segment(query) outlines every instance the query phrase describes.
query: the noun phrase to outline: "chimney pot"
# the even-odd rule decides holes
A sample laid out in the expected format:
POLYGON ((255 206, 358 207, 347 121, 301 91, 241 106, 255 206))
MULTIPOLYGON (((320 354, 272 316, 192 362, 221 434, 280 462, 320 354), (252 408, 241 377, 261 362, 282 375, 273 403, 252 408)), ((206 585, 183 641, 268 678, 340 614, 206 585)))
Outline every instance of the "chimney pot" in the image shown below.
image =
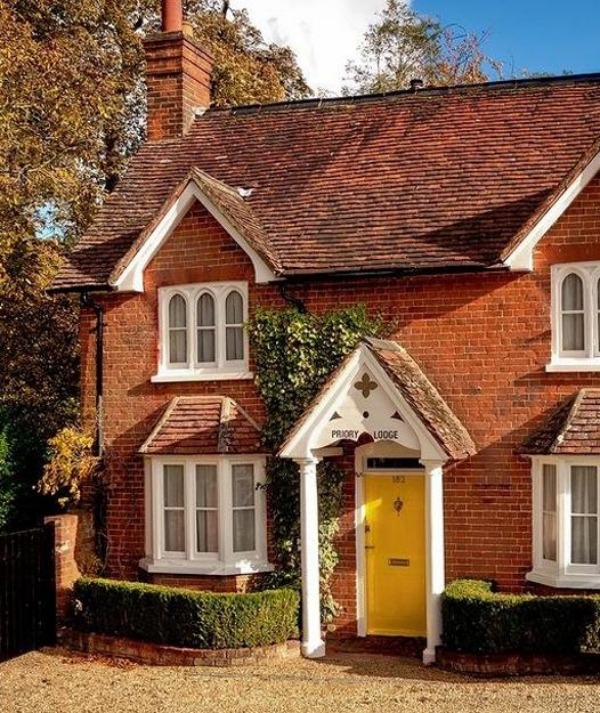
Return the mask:
POLYGON ((181 32, 183 28, 183 13, 182 0, 162 0, 162 32, 181 32))

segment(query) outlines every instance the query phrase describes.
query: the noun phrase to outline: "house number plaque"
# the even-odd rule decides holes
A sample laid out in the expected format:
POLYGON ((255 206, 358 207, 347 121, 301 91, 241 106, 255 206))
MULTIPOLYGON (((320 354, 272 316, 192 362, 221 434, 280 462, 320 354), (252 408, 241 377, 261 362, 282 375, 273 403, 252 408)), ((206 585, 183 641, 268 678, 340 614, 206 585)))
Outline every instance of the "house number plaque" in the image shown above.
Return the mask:
POLYGON ((410 560, 408 559, 394 558, 389 558, 388 561, 388 565, 390 566, 401 567, 409 567, 410 565, 410 560))

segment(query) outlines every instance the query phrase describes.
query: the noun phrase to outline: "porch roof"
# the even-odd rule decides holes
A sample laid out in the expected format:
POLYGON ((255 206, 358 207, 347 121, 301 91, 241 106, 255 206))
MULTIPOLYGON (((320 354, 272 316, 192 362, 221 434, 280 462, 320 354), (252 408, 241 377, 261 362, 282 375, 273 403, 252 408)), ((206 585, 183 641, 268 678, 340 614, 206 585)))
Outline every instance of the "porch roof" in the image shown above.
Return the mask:
POLYGON ((527 440, 520 449, 520 453, 527 455, 600 455, 600 390, 592 389, 583 389, 560 404, 545 420, 541 425, 527 440))
POLYGON ((370 356, 383 370, 397 396, 408 408, 425 429, 448 459, 460 460, 476 453, 476 446, 469 433, 413 358, 401 345, 394 341, 366 338, 331 376, 287 437, 280 451, 281 455, 288 457, 295 442, 310 423, 316 421, 328 394, 336 390, 348 367, 357 354, 364 359, 370 356))
POLYGON ((172 399, 139 451, 145 455, 203 455, 226 454, 245 454, 265 452, 261 445, 260 428, 233 399, 222 396, 181 396, 172 399))

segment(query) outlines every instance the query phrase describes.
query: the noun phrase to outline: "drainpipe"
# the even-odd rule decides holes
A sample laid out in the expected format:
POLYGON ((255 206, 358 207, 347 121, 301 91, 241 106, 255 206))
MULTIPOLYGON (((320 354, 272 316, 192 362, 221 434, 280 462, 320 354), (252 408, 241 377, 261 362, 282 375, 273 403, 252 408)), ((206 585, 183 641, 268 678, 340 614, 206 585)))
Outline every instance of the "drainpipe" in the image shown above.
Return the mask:
POLYGON ((96 345, 95 374, 95 419, 96 423, 95 446, 96 455, 102 457, 104 450, 104 430, 103 407, 103 364, 104 342, 104 311, 103 307, 94 302, 89 293, 82 293, 81 298, 81 305, 93 309, 96 319, 95 329, 96 345))
POLYGON ((306 313, 307 309, 305 303, 301 299, 290 294, 288 290, 289 286, 286 282, 279 282, 278 287, 281 297, 289 304, 290 304, 297 310, 301 313, 306 313))

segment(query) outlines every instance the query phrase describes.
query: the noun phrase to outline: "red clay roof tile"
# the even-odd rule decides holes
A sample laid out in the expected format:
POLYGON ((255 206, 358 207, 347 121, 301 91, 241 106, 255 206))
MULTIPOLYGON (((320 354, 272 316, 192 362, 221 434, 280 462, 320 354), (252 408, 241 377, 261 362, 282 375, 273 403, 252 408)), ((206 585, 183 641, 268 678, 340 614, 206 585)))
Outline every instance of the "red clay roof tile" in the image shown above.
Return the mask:
POLYGON ((223 207, 246 229, 260 234, 275 273, 287 275, 385 269, 424 270, 492 268, 542 208, 562 192, 570 174, 600 139, 600 75, 516 81, 466 87, 401 92, 386 96, 323 100, 205 112, 182 139, 146 144, 133 159, 116 192, 108 198, 91 230, 77 245, 56 279, 55 288, 107 286, 114 269, 191 169, 198 168, 216 187, 223 207), (227 188, 253 188, 246 200, 232 200, 227 188))
MULTIPOLYGON (((373 355, 385 371, 417 417, 422 420, 428 430, 450 459, 461 460, 475 454, 477 449, 470 435, 419 366, 405 349, 398 342, 369 338, 365 338, 362 343, 373 355)), ((331 375, 285 439, 280 451, 283 451, 314 412, 322 398, 332 387, 354 354, 355 349, 331 375)))
POLYGON ((227 397, 217 396, 174 397, 139 451, 146 455, 197 455, 262 453, 260 429, 257 425, 236 402, 227 397))
POLYGON ((520 448, 520 453, 531 455, 600 455, 600 390, 582 389, 577 394, 561 404, 520 448))
POLYGON ((372 353, 396 386, 413 411, 424 423, 431 434, 451 459, 460 460, 476 453, 477 449, 470 435, 417 363, 405 349, 396 342, 373 339, 365 339, 372 353))

